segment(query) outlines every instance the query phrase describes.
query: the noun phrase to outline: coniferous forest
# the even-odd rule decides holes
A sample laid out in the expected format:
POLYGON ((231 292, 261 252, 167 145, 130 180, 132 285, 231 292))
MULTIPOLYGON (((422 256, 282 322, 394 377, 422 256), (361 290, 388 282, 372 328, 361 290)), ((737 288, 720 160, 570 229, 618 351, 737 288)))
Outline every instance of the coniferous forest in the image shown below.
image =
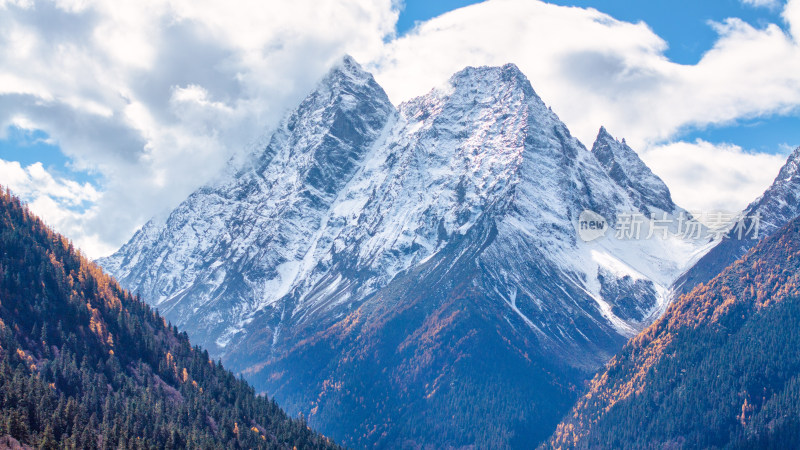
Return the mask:
POLYGON ((302 419, 290 419, 275 402, 256 394, 252 387, 210 359, 207 352, 191 345, 187 335, 164 321, 157 312, 123 289, 100 268, 76 251, 68 240, 52 231, 6 190, 0 190, 0 446, 15 444, 37 448, 158 449, 185 448, 336 448, 334 443, 310 430, 302 419))
POLYGON ((800 272, 800 221, 799 217, 770 237, 707 284, 698 286, 671 305, 664 316, 632 340, 593 380, 588 392, 565 418, 547 446, 557 448, 800 448, 800 272))

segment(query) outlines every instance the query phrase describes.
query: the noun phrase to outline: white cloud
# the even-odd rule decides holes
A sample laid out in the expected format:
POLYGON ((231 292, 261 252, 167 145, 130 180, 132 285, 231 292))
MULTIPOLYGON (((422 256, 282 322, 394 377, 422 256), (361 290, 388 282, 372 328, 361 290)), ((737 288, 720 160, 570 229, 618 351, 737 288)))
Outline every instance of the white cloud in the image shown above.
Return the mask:
POLYGON ((94 202, 101 196, 90 183, 86 183, 82 185, 72 180, 57 179, 45 170, 41 163, 35 163, 23 168, 17 161, 5 161, 0 158, 0 176, 5 186, 11 189, 16 193, 27 197, 38 196, 45 192, 47 196, 60 200, 68 206, 78 206, 86 202, 94 202))
POLYGON ((89 182, 82 184, 50 174, 40 162, 24 167, 15 161, 7 161, 0 159, 0 181, 3 187, 24 198, 33 212, 39 216, 48 224, 61 232, 75 237, 75 244, 89 254, 101 254, 115 249, 89 228, 83 225, 99 213, 92 205, 102 196, 89 182))
POLYGON ((800 45, 800 1, 796 0, 789 0, 784 9, 782 16, 784 20, 788 25, 792 35, 796 44, 800 45))
MULTIPOLYGON (((233 3, 214 0, 61 0, 17 1, 0 0, 0 135, 11 122, 46 131, 80 169, 97 171, 105 181, 90 213, 78 214, 65 207, 60 210, 77 226, 59 229, 75 239, 93 239, 110 249, 123 243, 146 219, 175 205, 200 183, 214 174, 235 151, 243 148, 269 129, 287 109, 297 104, 334 60, 347 51, 374 71, 395 102, 424 93, 465 66, 514 62, 528 75, 538 93, 588 146, 601 123, 640 150, 671 140, 679 130, 794 110, 800 103, 800 0, 789 0, 782 13, 791 35, 774 25, 758 29, 734 18, 714 26, 720 37, 697 65, 673 64, 663 55, 668 45, 645 24, 624 23, 592 9, 559 7, 534 0, 493 0, 456 10, 424 23, 403 38, 393 39, 398 0, 273 1, 245 0, 233 3)), ((675 192, 700 181, 668 176, 672 169, 667 159, 652 158, 655 172, 663 173, 675 192)), ((740 203, 745 194, 725 192, 719 188, 705 196, 709 203, 740 203)), ((31 192, 43 211, 66 199, 31 192)), ((713 172, 716 153, 697 152, 709 158, 695 161, 713 172)), ((681 146, 660 146, 661 151, 680 152, 681 146)), ((773 174, 742 183, 754 186, 773 174)), ((771 157, 753 156, 769 163, 762 170, 771 170, 771 157)), ((92 244, 91 255, 100 255, 99 244, 92 244)), ((738 165, 752 162, 744 158, 732 158, 738 165)))
POLYGON ((737 213, 742 210, 751 202, 763 193, 766 187, 770 185, 785 162, 787 156, 745 152, 740 146, 728 144, 715 145, 698 139, 695 143, 679 142, 654 146, 641 154, 642 159, 670 186, 674 202, 691 211, 713 212, 718 211, 737 213))
POLYGON ((742 3, 749 6, 757 7, 776 8, 780 6, 780 0, 741 0, 742 3))

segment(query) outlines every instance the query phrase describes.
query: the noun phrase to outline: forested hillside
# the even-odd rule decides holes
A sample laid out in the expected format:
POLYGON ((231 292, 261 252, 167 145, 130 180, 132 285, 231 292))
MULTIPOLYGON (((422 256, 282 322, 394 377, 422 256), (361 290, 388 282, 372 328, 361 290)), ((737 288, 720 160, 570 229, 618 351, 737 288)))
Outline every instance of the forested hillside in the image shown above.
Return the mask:
POLYGON ((701 284, 670 307, 665 316, 635 338, 592 381, 590 390, 561 424, 550 442, 551 446, 560 448, 800 448, 800 292, 800 219, 795 219, 705 285, 701 284))
POLYGON ((0 434, 3 443, 18 442, 37 448, 293 448, 335 448, 329 440, 311 431, 302 420, 291 419, 272 401, 255 395, 254 389, 210 359, 207 352, 190 344, 188 338, 138 299, 120 288, 116 282, 75 250, 69 241, 52 231, 8 192, 0 189, 0 434))

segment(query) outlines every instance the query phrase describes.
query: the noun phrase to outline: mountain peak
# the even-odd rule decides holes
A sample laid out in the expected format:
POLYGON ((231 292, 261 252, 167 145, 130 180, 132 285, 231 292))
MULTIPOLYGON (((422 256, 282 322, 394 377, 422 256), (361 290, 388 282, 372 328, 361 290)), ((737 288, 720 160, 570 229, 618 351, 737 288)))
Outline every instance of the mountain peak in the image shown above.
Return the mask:
POLYGON ((528 96, 538 97, 535 93, 529 80, 514 63, 509 63, 502 66, 469 66, 454 74, 449 81, 450 85, 457 90, 465 89, 476 92, 490 92, 504 86, 522 90, 528 96))
POLYGON ((793 178, 797 175, 800 167, 800 147, 798 147, 788 157, 786 162, 780 171, 775 181, 777 183, 783 181, 788 181, 793 178))
POLYGON ((746 208, 744 216, 753 216, 757 214, 761 217, 761 229, 763 233, 768 234, 776 230, 798 215, 800 211, 797 201, 800 194, 800 150, 798 146, 789 156, 771 185, 763 194, 746 208))
MULTIPOLYGON (((608 131, 604 126, 601 126, 597 136, 596 141, 603 142, 614 143, 618 140, 612 135, 608 131)), ((626 139, 622 138, 620 142, 622 145, 627 147, 626 139)), ((638 155, 637 156, 638 159, 638 155)))
POLYGON ((671 198, 669 190, 662 180, 651 171, 639 157, 637 153, 626 144, 625 140, 619 141, 610 134, 605 127, 601 127, 591 151, 612 179, 619 185, 627 190, 640 210, 645 213, 650 212, 650 208, 654 207, 666 212, 673 212, 676 207, 671 198))
POLYGON ((362 67, 353 57, 348 54, 345 54, 333 65, 331 71, 334 72, 339 71, 337 72, 360 74, 366 74, 362 67))
POLYGON ((604 126, 601 126, 599 130, 598 135, 595 141, 608 140, 614 141, 615 139, 607 130, 604 126))
POLYGON ((451 80, 456 80, 468 77, 472 77, 477 74, 496 74, 500 75, 504 74, 513 77, 521 77, 527 79, 518 67, 512 63, 508 63, 501 66, 468 66, 455 73, 451 76, 451 80))
POLYGON ((339 63, 341 64, 350 65, 354 65, 360 67, 360 66, 357 62, 352 56, 348 54, 344 54, 340 59, 339 63))
MULTIPOLYGON (((313 129, 323 122, 329 125, 332 120, 342 120, 343 116, 337 116, 337 111, 349 114, 351 119, 357 122, 362 122, 371 118, 377 112, 380 117, 377 123, 369 123, 367 127, 358 126, 352 130, 357 132, 372 128, 382 128, 385 116, 394 111, 394 107, 383 89, 369 72, 365 71, 359 63, 349 55, 345 55, 338 62, 334 64, 315 89, 287 119, 289 127, 293 130, 301 121, 306 120, 305 127, 300 127, 299 132, 306 129, 313 129)), ((339 128, 345 124, 337 122, 339 128)), ((340 132, 346 130, 337 128, 340 132)))
POLYGON ((373 89, 382 90, 376 83, 372 74, 366 71, 354 58, 349 55, 345 55, 332 65, 328 72, 323 78, 320 84, 320 88, 328 87, 337 88, 341 88, 345 86, 369 86, 373 89))

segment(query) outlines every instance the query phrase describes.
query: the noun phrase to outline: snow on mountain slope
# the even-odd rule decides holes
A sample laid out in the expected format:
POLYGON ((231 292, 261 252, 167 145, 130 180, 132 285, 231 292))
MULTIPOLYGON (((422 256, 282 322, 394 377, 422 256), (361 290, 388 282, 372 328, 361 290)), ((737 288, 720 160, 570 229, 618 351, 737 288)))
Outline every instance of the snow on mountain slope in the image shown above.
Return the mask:
MULTIPOLYGON (((667 188, 629 148, 602 129, 590 153, 536 94, 517 66, 467 68, 454 75, 446 85, 394 108, 376 82, 349 57, 344 59, 279 127, 266 146, 240 166, 194 193, 165 220, 149 222, 131 241, 101 264, 212 352, 249 377, 256 387, 273 393, 291 412, 301 411, 327 433, 349 445, 398 444, 376 431, 381 394, 399 402, 452 402, 457 394, 439 388, 445 370, 456 380, 479 375, 475 369, 492 360, 543 381, 539 391, 522 393, 521 415, 543 427, 569 405, 570 385, 605 362, 625 341, 665 309, 674 280, 712 245, 704 228, 673 204, 667 188), (606 235, 587 243, 578 237, 579 217, 588 209, 608 221, 606 235), (641 221, 639 237, 616 235, 634 214, 641 221), (361 413, 342 420, 342 405, 357 400, 361 413), (681 238, 678 227, 696 226, 697 236, 681 238), (461 358, 482 362, 455 370, 461 358), (382 373, 374 373, 374 360, 387 361, 382 373), (450 349, 432 355, 429 347, 450 349)), ((501 419, 465 411, 465 422, 501 419)), ((412 422, 399 425, 382 424, 388 436, 412 422)), ((495 400, 497 407, 512 399, 510 390, 495 400)), ((452 428, 440 436, 442 445, 460 441, 449 438, 452 428)))
POLYGON ((759 226, 762 237, 773 233, 800 214, 800 164, 800 146, 791 153, 771 186, 765 192, 762 196, 757 199, 746 208, 743 215, 747 217, 760 216, 759 226))
POLYGON ((684 273, 675 283, 675 292, 679 294, 688 292, 699 283, 704 283, 712 279, 726 267, 737 260, 762 239, 772 234, 800 214, 800 146, 791 153, 771 186, 766 190, 762 196, 752 202, 740 215, 739 221, 724 238, 684 273))
MULTIPOLYGON (((531 443, 546 433, 552 417, 559 417, 581 378, 603 364, 632 335, 665 309, 672 281, 711 244, 700 226, 698 239, 675 238, 681 209, 671 206, 668 212, 634 199, 648 198, 637 191, 644 183, 619 185, 597 158, 580 144, 535 93, 516 66, 501 67, 468 68, 452 77, 447 85, 400 106, 400 115, 385 143, 377 146, 344 190, 332 211, 346 211, 347 223, 333 219, 322 234, 330 233, 331 251, 286 301, 287 309, 266 309, 252 320, 227 350, 229 364, 243 371, 257 388, 273 394, 292 412, 303 412, 316 427, 352 446, 396 446, 409 441, 463 446, 482 442, 470 430, 453 431, 457 423, 473 423, 476 430, 503 429, 516 436, 527 435, 531 443), (617 239, 613 231, 590 243, 579 239, 575 227, 582 210, 590 209, 615 222, 625 214, 640 213, 640 207, 668 222, 669 237, 645 239, 650 227, 643 222, 640 239, 617 239), (500 393, 479 402, 483 412, 457 408, 456 419, 443 415, 465 401, 460 391, 446 386, 500 393), (432 430, 449 423, 442 432, 422 433, 411 423, 427 423, 432 430), (479 379, 497 371, 502 375, 489 387, 479 379), (399 404, 414 414, 381 412, 399 404), (508 409, 509 402, 525 405, 508 409)), ((603 145, 622 146, 604 132, 603 145)), ((613 165, 620 152, 605 160, 613 165)), ((661 183, 653 176, 645 186, 661 183)))
POLYGON ((315 90, 282 123, 261 151, 253 154, 241 169, 198 190, 169 215, 165 222, 151 221, 114 255, 99 262, 125 285, 134 289, 176 323, 191 331, 196 342, 202 342, 207 348, 224 347, 232 331, 237 330, 251 314, 281 298, 294 283, 302 259, 309 251, 309 245, 337 196, 396 113, 383 89, 348 56, 330 72, 315 90))
MULTIPOLYGON (((659 239, 618 241, 612 238, 586 245, 578 241, 573 224, 582 209, 596 210, 613 224, 616 215, 645 208, 648 213, 664 212, 677 216, 667 189, 625 144, 620 145, 602 128, 592 153, 587 152, 539 98, 516 67, 464 69, 443 88, 401 106, 398 119, 382 90, 352 59, 346 58, 278 129, 265 150, 234 176, 198 190, 163 223, 150 222, 124 248, 101 264, 180 325, 188 325, 208 345, 211 338, 221 348, 258 311, 286 296, 292 299, 292 315, 304 316, 349 299, 358 301, 384 285, 397 274, 430 257, 455 234, 464 234, 487 209, 504 210, 513 199, 513 212, 498 224, 508 249, 498 244, 497 259, 514 246, 535 246, 547 251, 563 271, 587 280, 580 282, 616 329, 627 336, 639 326, 617 319, 602 297, 597 270, 617 276, 653 281, 658 307, 663 307, 664 292, 698 250, 698 243, 659 239)), ((639 319, 653 312, 649 305, 639 319)), ((521 267, 504 268, 513 274, 521 267)))

